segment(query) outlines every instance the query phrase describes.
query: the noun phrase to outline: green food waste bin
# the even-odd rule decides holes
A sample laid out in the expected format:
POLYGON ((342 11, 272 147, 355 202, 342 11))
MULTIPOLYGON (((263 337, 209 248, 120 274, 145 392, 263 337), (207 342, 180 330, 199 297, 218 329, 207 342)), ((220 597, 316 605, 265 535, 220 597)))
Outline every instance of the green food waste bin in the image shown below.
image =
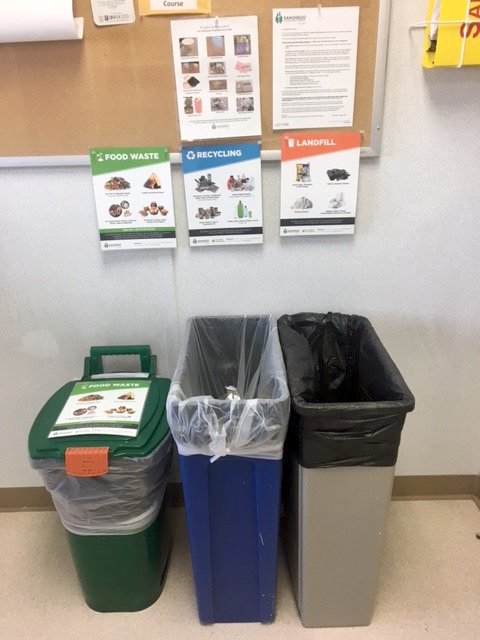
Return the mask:
POLYGON ((171 546, 171 537, 164 498, 172 457, 172 439, 166 419, 165 406, 170 380, 156 377, 156 356, 152 356, 148 346, 124 346, 120 347, 92 347, 85 361, 84 375, 80 381, 67 383, 48 400, 32 426, 29 438, 29 454, 32 467, 38 470, 52 498, 66 531, 75 566, 88 607, 100 612, 137 611, 148 607, 158 599, 163 589, 171 546), (140 356, 141 372, 103 373, 102 357, 106 356, 134 354, 140 356))

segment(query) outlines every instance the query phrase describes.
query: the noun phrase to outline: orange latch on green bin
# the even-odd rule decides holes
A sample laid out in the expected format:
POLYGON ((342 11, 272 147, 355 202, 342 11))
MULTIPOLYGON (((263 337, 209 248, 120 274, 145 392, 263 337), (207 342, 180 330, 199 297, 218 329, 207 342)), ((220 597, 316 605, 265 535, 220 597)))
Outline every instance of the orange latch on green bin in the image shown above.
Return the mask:
POLYGON ((83 448, 67 448, 65 451, 65 470, 68 475, 85 478, 102 476, 106 474, 109 468, 108 461, 108 457, 109 447, 85 447, 83 448))

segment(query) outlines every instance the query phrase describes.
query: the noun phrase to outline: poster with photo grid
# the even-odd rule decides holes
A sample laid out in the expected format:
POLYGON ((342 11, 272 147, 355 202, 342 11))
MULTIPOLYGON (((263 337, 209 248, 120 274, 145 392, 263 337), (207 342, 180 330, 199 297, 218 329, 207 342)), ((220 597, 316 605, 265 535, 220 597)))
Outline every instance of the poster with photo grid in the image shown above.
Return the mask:
POLYGON ((258 50, 258 23, 257 16, 225 17, 205 19, 174 20, 171 24, 171 29, 180 134, 182 141, 261 136, 261 119, 258 50))

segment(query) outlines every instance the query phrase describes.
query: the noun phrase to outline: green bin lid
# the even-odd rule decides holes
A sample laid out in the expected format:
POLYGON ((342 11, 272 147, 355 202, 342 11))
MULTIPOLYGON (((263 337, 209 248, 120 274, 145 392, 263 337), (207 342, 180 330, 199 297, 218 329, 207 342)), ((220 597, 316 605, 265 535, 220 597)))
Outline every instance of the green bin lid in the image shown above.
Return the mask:
MULTIPOLYGON (((66 448, 87 447, 109 447, 109 457, 144 457, 154 451, 169 433, 165 407, 170 384, 170 380, 155 377, 156 363, 156 356, 150 356, 150 348, 145 346, 136 347, 91 347, 90 358, 85 358, 85 369, 82 381, 91 381, 93 376, 103 373, 101 363, 101 355, 141 354, 142 372, 150 374, 144 379, 151 382, 143 410, 138 432, 135 437, 126 437, 111 435, 79 435, 56 438, 48 438, 50 431, 57 420, 77 381, 68 382, 47 401, 34 422, 29 435, 29 454, 32 459, 64 459, 66 448), (148 349, 148 358, 144 353, 148 349)), ((121 379, 114 375, 110 378, 103 378, 102 382, 134 378, 126 372, 121 379)))

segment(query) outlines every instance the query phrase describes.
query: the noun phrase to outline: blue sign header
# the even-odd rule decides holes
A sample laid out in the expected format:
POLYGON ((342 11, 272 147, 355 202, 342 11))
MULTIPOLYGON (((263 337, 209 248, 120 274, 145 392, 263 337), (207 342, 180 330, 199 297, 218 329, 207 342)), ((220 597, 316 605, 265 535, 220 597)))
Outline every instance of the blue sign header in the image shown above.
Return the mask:
POLYGON ((217 167, 229 165, 256 159, 260 157, 260 146, 257 142, 252 144, 236 145, 225 145, 194 147, 184 147, 182 150, 182 164, 184 173, 198 172, 217 167))

